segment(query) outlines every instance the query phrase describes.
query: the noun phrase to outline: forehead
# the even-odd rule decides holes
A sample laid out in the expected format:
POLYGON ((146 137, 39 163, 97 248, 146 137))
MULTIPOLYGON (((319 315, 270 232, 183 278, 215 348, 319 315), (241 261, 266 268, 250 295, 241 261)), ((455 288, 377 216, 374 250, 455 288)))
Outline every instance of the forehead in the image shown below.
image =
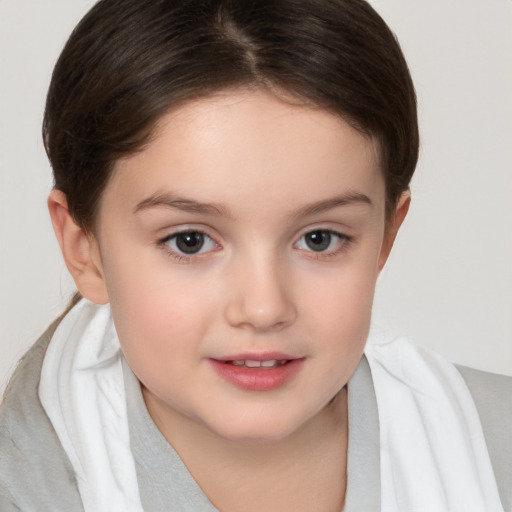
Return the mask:
POLYGON ((122 195, 126 203, 135 204, 143 197, 170 191, 202 201, 218 201, 243 206, 249 203, 269 203, 293 205, 300 202, 320 200, 333 193, 359 192, 373 196, 372 201, 384 204, 384 189, 376 144, 369 138, 363 135, 338 116, 318 108, 286 102, 264 91, 239 91, 219 93, 213 96, 188 103, 162 117, 157 126, 152 140, 142 152, 117 162, 103 201, 109 201, 114 189, 117 196, 122 195))

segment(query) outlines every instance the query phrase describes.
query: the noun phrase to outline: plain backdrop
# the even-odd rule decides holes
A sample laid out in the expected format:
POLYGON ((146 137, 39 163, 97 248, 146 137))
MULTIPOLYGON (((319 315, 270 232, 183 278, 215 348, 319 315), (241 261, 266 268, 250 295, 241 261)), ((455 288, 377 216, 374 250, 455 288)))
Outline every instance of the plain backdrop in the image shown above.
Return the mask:
MULTIPOLYGON (((500 373, 512 374, 512 6, 511 0, 373 0, 372 4, 398 35, 417 87, 422 143, 420 162, 412 186, 412 206, 389 262, 381 277, 375 302, 374 317, 378 322, 393 326, 458 363, 500 373)), ((44 100, 54 63, 68 35, 94 1, 90 0, 0 0, 0 393, 19 358, 63 308, 74 290, 52 232, 45 200, 53 182, 40 137, 44 100)))

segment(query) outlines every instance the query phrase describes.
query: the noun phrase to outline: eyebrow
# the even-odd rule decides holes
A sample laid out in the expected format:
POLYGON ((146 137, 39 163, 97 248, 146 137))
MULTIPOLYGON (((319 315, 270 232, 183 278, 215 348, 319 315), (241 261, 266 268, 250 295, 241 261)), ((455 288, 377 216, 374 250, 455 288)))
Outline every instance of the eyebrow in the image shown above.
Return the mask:
MULTIPOLYGON (((150 196, 137 204, 133 211, 133 213, 157 207, 163 207, 176 209, 190 213, 212 215, 220 216, 228 218, 232 217, 228 208, 221 204, 215 203, 203 203, 195 200, 184 198, 168 193, 163 193, 150 196)), ((356 192, 348 192, 348 193, 323 200, 301 207, 292 212, 292 216, 297 218, 301 217, 305 217, 321 213, 339 207, 359 203, 373 206, 371 199, 364 194, 356 192)))
POLYGON ((157 207, 163 207, 176 209, 190 213, 216 215, 226 217, 231 217, 230 213, 225 206, 215 203, 203 203, 190 199, 184 198, 168 193, 163 193, 150 196, 137 204, 133 211, 133 213, 157 207))
POLYGON ((367 195, 357 192, 349 192, 347 193, 324 200, 319 201, 305 206, 298 209, 293 212, 293 217, 305 217, 325 212, 338 207, 354 204, 365 204, 373 208, 373 204, 371 200, 367 195))

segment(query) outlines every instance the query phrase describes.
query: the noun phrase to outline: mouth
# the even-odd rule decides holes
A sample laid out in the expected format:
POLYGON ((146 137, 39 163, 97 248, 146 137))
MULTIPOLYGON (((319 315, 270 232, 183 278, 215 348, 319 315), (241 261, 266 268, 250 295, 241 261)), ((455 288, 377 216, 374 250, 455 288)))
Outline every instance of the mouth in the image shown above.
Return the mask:
POLYGON ((295 358, 281 354, 277 355, 253 355, 248 357, 242 355, 224 359, 210 359, 210 363, 217 374, 224 381, 240 389, 254 391, 270 391, 281 387, 290 382, 303 366, 305 358, 295 358))

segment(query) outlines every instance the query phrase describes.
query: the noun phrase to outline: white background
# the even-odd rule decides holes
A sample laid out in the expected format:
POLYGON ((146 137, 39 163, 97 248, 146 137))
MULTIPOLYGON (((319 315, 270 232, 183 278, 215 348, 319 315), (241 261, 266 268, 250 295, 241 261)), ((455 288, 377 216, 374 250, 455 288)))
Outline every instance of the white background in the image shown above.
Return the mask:
MULTIPOLYGON (((511 0, 372 0, 374 5, 398 36, 406 55, 418 92, 422 146, 420 162, 412 185, 413 201, 411 210, 380 283, 374 310, 377 322, 390 324, 459 363, 501 373, 512 374, 512 6, 511 0)), ((46 209, 46 197, 51 187, 51 177, 40 136, 44 98, 54 63, 70 31, 94 1, 90 0, 0 0, 0 392, 19 358, 64 306, 73 290, 54 238, 46 209)))

